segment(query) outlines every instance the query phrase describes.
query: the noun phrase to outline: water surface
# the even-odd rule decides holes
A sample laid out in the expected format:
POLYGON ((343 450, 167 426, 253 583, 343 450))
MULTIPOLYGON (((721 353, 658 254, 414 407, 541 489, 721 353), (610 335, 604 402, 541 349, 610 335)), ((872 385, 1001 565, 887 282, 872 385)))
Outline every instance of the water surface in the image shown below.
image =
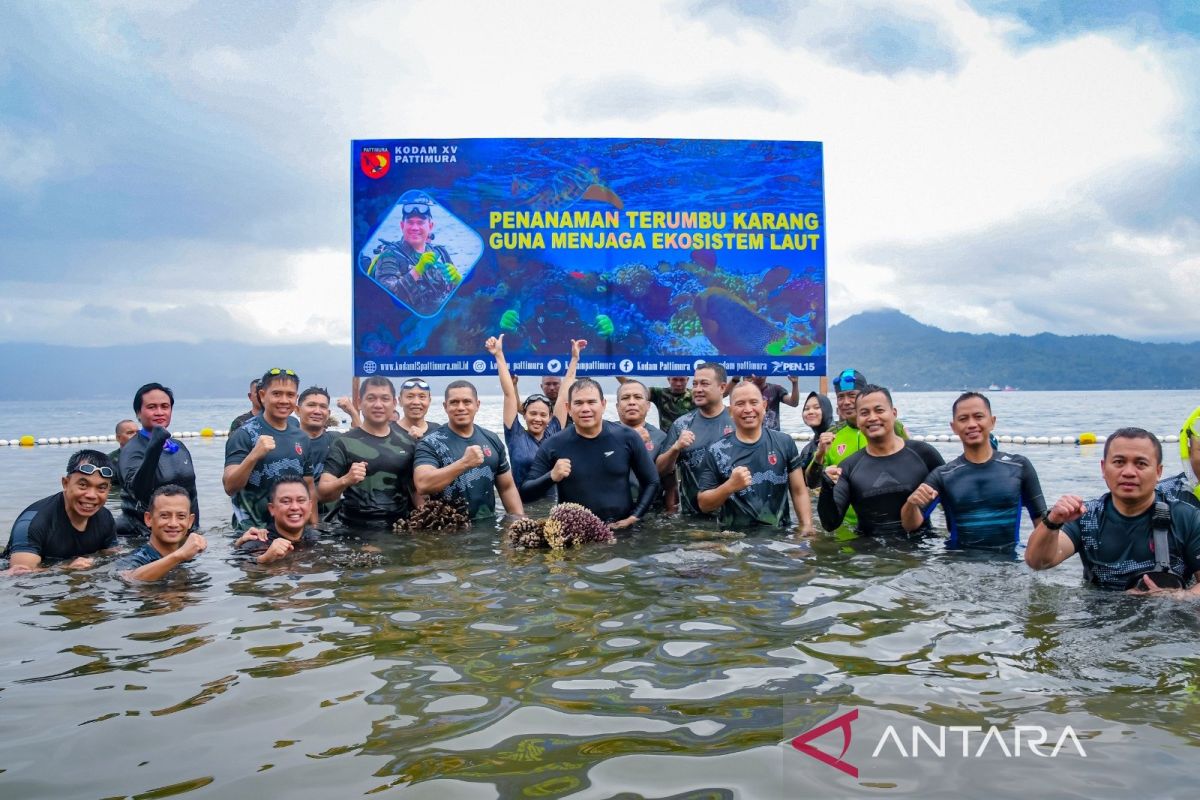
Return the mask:
MULTIPOLYGON (((778 535, 727 536, 710 525, 656 520, 616 544, 557 554, 509 551, 494 526, 454 535, 348 535, 271 568, 246 563, 229 551, 227 500, 219 489, 222 440, 193 440, 211 549, 191 569, 162 585, 131 588, 102 566, 81 575, 57 572, 0 580, 9 623, 0 631, 0 797, 339 796, 490 798, 958 796, 1180 796, 1191 793, 1200 738, 1197 606, 1101 594, 1082 586, 1077 562, 1037 575, 1013 559, 946 552, 939 543, 889 544, 824 535, 809 543, 778 535), (1033 726, 1076 730, 1089 755, 1007 758, 994 746, 980 758, 871 756, 886 724, 908 732, 912 725, 1033 726), (846 759, 861 770, 857 780, 790 747, 788 740, 851 708, 860 711, 846 759)), ((996 394, 1002 432, 1058 436, 1140 422, 1162 434, 1174 431, 1198 399, 1186 392, 996 394)), ((70 447, 1 450, 0 525, 5 531, 25 504, 54 490, 70 447)), ((1065 492, 1099 493, 1099 447, 1012 446, 1035 461, 1050 500, 1065 492)), ((7 408, 11 439, 39 420, 66 435, 103 432, 123 409, 69 403, 50 413, 7 408)), ((942 433, 953 394, 897 395, 903 416, 915 432, 942 433)), ((176 430, 221 425, 241 409, 237 401, 205 401, 179 408, 176 430)), ((836 756, 842 745, 836 730, 815 744, 836 756)), ((1177 472, 1178 454, 1168 445, 1168 470, 1177 472)), ((787 408, 784 425, 797 426, 798 414, 787 408)))

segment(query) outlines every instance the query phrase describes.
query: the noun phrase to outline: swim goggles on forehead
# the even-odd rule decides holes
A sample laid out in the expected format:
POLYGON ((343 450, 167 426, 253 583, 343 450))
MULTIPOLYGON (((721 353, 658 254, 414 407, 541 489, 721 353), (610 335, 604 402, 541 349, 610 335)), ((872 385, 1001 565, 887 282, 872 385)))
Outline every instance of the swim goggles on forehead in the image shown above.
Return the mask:
POLYGON ((413 203, 402 205, 402 215, 406 217, 414 215, 426 216, 427 217, 431 216, 431 208, 428 204, 420 203, 413 203))
POLYGON ((296 372, 290 369, 276 368, 270 368, 263 376, 260 380, 258 390, 265 390, 268 384, 274 379, 282 377, 288 379, 298 382, 299 380, 296 372))
POLYGON ((114 472, 112 468, 105 466, 99 466, 89 463, 83 463, 76 466, 72 472, 78 472, 85 475, 91 475, 98 472, 102 478, 109 479, 113 478, 114 472))
POLYGON ((551 400, 544 394, 532 394, 525 399, 522 405, 522 410, 526 410, 532 402, 543 402, 551 406, 551 400))
POLYGON ((422 379, 416 378, 411 378, 403 382, 400 387, 402 391, 416 388, 428 392, 430 391, 430 385, 422 379))

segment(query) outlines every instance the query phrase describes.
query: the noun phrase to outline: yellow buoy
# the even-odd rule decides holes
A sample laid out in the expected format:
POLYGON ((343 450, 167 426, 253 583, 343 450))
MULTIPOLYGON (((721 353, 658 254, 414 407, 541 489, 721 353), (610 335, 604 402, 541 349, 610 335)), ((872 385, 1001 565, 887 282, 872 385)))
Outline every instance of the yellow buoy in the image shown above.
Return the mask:
POLYGON ((1077 440, 1079 444, 1097 444, 1097 439, 1096 434, 1092 432, 1086 432, 1080 434, 1077 440))
POLYGON ((214 432, 212 428, 209 427, 201 428, 200 435, 202 437, 210 438, 214 436, 214 432))
POLYGON ((24 447, 33 447, 35 444, 35 438, 31 435, 25 435, 19 438, 19 446, 24 447))

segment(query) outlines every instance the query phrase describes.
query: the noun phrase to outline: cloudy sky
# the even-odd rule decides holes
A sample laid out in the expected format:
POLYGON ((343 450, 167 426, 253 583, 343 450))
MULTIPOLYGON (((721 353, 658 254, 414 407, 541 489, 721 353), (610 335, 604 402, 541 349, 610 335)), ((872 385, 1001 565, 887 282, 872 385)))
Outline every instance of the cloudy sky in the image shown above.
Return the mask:
POLYGON ((1200 340, 1200 32, 1200 6, 1193 2, 1094 2, 685 0, 585 3, 539 2, 58 2, 13 0, 0 13, 0 341, 97 342, 160 340, 349 341, 349 139, 375 137, 624 136, 804 139, 825 142, 831 321, 871 308, 892 307, 945 329, 1007 333, 1108 333, 1148 340, 1200 340))

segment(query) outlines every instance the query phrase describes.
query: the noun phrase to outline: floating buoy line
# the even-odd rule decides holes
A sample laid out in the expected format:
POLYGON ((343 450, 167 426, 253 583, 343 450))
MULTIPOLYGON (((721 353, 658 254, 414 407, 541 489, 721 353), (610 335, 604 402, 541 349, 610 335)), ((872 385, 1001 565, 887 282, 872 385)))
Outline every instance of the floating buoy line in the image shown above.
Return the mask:
MULTIPOLYGON (((1106 437, 1090 432, 1084 432, 1075 436, 997 435, 996 440, 1002 444, 1031 445, 1081 445, 1102 444, 1106 437)), ((26 435, 16 439, 0 439, 0 447, 8 446, 16 447, 53 446, 115 442, 115 435, 97 436, 38 437, 26 435)), ((226 437, 229 433, 223 429, 215 430, 207 427, 197 431, 174 432, 172 436, 180 439, 226 437)), ((915 441, 934 443, 946 443, 956 441, 958 437, 947 434, 928 435, 914 434, 909 437, 915 441)), ((1178 434, 1155 435, 1163 443, 1174 443, 1179 441, 1178 434)), ((811 432, 792 434, 794 440, 806 442, 814 438, 811 432)))

